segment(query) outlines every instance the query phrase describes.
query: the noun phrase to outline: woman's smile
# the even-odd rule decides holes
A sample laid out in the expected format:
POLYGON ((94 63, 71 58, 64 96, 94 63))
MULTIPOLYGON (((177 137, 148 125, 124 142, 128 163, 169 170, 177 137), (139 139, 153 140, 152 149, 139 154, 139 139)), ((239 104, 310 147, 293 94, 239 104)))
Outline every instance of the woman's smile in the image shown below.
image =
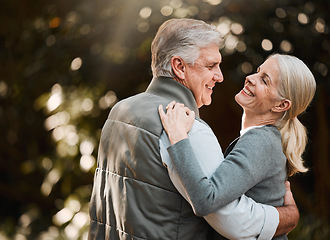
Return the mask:
POLYGON ((254 97, 254 95, 245 85, 242 91, 244 91, 242 92, 251 97, 254 97))

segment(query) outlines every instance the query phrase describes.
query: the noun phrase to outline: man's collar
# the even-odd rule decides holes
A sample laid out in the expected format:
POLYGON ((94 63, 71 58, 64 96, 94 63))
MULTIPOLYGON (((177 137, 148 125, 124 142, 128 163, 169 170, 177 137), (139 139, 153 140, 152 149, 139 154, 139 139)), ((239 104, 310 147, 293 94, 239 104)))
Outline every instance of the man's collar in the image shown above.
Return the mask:
POLYGON ((170 101, 174 100, 177 102, 182 103, 191 110, 193 110, 194 111, 196 116, 199 117, 199 112, 196 101, 194 97, 192 92, 186 87, 173 79, 168 77, 154 77, 148 87, 146 91, 147 92, 156 95, 160 96, 169 100, 170 101))

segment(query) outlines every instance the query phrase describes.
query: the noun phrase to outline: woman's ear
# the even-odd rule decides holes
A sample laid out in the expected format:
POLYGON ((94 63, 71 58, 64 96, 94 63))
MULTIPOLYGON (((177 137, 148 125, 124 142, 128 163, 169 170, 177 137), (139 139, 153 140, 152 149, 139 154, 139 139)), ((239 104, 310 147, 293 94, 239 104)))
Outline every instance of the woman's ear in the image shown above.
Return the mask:
POLYGON ((282 112, 286 111, 291 108, 291 101, 287 99, 282 100, 278 105, 277 105, 270 110, 273 112, 282 112))
POLYGON ((177 56, 175 56, 171 58, 171 66, 174 73, 178 79, 183 80, 184 80, 185 76, 185 64, 181 58, 177 56))

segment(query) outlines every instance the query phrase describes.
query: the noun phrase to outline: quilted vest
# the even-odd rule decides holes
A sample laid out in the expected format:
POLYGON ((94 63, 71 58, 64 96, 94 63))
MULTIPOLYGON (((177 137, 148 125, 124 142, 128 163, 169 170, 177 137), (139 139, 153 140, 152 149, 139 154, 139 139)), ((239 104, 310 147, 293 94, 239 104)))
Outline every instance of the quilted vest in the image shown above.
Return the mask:
POLYGON ((170 78, 160 77, 162 78, 154 78, 145 92, 120 101, 112 108, 103 128, 100 141, 97 166, 94 178, 94 184, 90 204, 90 221, 89 239, 109 239, 113 240, 124 239, 140 240, 144 239, 183 240, 194 240, 205 239, 208 230, 208 226, 203 218, 195 216, 190 206, 174 187, 168 175, 167 169, 163 166, 160 155, 159 138, 163 130, 158 113, 158 105, 161 104, 165 107, 172 100, 183 103, 198 115, 198 109, 194 97, 190 90, 170 78))

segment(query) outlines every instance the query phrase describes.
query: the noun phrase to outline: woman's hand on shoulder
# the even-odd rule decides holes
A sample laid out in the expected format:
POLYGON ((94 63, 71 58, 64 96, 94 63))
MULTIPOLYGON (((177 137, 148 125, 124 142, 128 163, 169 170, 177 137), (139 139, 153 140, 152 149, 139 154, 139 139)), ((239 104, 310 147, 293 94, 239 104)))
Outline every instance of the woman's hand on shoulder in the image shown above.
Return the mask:
POLYGON ((179 141, 183 139, 188 137, 187 133, 190 131, 195 120, 195 113, 181 103, 177 103, 173 101, 168 104, 166 108, 167 112, 165 113, 162 105, 159 105, 158 110, 163 126, 169 137, 172 145, 179 141))

